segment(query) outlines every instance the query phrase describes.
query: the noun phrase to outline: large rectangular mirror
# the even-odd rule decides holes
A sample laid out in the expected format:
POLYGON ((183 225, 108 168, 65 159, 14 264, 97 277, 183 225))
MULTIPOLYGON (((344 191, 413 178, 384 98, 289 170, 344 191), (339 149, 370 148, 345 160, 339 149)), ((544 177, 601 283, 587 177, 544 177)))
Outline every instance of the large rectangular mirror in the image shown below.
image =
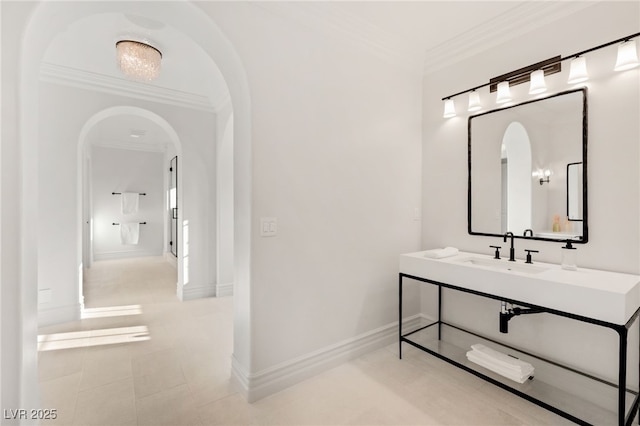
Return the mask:
POLYGON ((587 203, 587 90, 583 88, 471 116, 468 121, 468 232, 473 235, 500 236, 509 231, 517 237, 554 241, 565 241, 569 239, 579 243, 588 242, 587 203))

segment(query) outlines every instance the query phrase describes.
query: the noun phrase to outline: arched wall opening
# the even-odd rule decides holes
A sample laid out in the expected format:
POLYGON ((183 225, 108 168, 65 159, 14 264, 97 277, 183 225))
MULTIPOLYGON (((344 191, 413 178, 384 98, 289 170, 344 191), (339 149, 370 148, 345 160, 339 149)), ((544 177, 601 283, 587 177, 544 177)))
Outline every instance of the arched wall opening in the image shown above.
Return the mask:
MULTIPOLYGON (((19 377, 15 387, 20 389, 21 406, 38 407, 37 355, 38 275, 37 270, 39 237, 37 230, 39 200, 37 196, 39 187, 39 104, 41 97, 39 86, 40 66, 50 40, 76 20, 92 14, 114 12, 137 14, 171 25, 196 42, 219 67, 228 86, 233 107, 233 115, 234 237, 234 347, 233 351, 234 365, 244 371, 251 371, 250 336, 250 278, 251 182, 251 126, 249 92, 245 72, 233 47, 210 18, 195 6, 185 2, 160 2, 151 4, 138 2, 114 3, 105 1, 67 4, 54 2, 45 2, 38 5, 31 16, 22 44, 23 54, 20 65, 20 160, 22 183, 20 194, 20 208, 23 213, 20 220, 20 248, 21 304, 19 312, 20 335, 22 350, 19 377)), ((82 239, 81 224, 72 237, 76 242, 77 267, 82 264, 82 239)), ((81 213, 81 202, 77 202, 77 213, 81 213)), ((76 188, 79 200, 82 188, 76 188)))
POLYGON ((502 164, 506 166, 506 173, 502 174, 503 199, 504 197, 504 188, 506 188, 507 226, 502 228, 521 236, 526 229, 532 228, 531 179, 532 160, 531 145, 528 134, 524 126, 518 122, 511 122, 505 131, 502 143, 504 156, 502 164))
MULTIPOLYGON (((82 218, 78 232, 82 234, 82 263, 85 268, 89 268, 94 260, 93 250, 94 246, 93 239, 94 232, 92 218, 92 208, 91 203, 92 195, 89 186, 92 159, 90 155, 91 142, 90 133, 100 124, 119 117, 135 117, 152 122, 163 131, 170 142, 171 147, 161 149, 165 155, 165 163, 169 163, 169 157, 182 156, 182 147, 179 136, 170 123, 156 113, 143 108, 131 106, 115 106, 103 110, 93 115, 84 125, 80 133, 78 145, 78 151, 77 170, 83 171, 78 176, 78 204, 79 210, 78 217, 82 218)), ((177 285, 178 289, 182 288, 183 282, 181 271, 183 266, 182 258, 178 257, 175 263, 178 271, 177 278, 177 285)), ((178 168, 177 173, 178 192, 181 193, 182 177, 182 169, 178 168)), ((168 230, 164 219, 165 224, 164 229, 163 241, 167 241, 168 230)), ((183 199, 178 197, 178 212, 182 211, 183 199)), ((82 282, 78 282, 80 292, 82 292, 82 282)), ((80 298, 82 304, 83 298, 81 293, 80 298)), ((180 234, 178 240, 183 240, 180 234)), ((163 200, 165 205, 167 200, 163 200)))

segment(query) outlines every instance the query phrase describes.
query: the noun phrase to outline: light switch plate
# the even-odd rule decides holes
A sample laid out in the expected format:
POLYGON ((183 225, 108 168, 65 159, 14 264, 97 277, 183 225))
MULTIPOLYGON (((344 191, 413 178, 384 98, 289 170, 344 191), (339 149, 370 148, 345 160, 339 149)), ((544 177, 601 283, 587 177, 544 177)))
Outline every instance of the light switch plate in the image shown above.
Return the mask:
POLYGON ((277 218, 273 217, 261 217, 260 220, 260 235, 263 237, 275 236, 277 233, 277 218))
POLYGON ((48 289, 39 289, 38 294, 38 305, 50 303, 52 299, 52 293, 51 289, 46 288, 48 289))

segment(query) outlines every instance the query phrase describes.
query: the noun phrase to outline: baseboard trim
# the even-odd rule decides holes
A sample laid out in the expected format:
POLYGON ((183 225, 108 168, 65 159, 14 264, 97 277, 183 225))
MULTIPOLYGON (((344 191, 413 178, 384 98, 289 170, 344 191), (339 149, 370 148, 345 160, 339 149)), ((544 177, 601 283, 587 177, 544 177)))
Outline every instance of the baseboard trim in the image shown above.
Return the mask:
POLYGON ((216 297, 222 297, 233 296, 233 292, 234 286, 233 282, 229 283, 219 284, 216 284, 216 289, 215 291, 216 297))
POLYGON ((75 321, 81 318, 82 307, 81 303, 48 308, 42 307, 38 307, 38 327, 53 325, 61 323, 75 321))
MULTIPOLYGON (((254 402, 322 372, 369 352, 391 344, 398 339, 398 321, 389 324, 311 353, 277 365, 254 374, 249 374, 234 357, 232 361, 232 375, 234 384, 249 402, 254 402)), ((403 320, 403 329, 413 329, 418 328, 425 322, 426 316, 418 314, 403 320)))
POLYGON ((165 261, 177 269, 177 259, 173 254, 169 252, 165 252, 164 255, 164 257, 165 261))
POLYGON ((130 251, 114 252, 94 253, 94 261, 124 259, 138 257, 142 257, 161 256, 163 255, 162 251, 150 250, 143 251, 130 251))
POLYGON ((212 297, 216 295, 216 286, 212 284, 207 285, 203 286, 197 286, 189 284, 177 290, 179 300, 184 301, 192 300, 201 298, 212 297))

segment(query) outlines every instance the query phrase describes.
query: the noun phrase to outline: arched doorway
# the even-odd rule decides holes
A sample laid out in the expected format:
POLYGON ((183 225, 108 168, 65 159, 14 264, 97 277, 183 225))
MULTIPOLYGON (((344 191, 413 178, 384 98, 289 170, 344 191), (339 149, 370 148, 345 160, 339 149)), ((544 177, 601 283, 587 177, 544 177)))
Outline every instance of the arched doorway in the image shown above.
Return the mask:
POLYGON ((505 131, 502 142, 502 213, 503 219, 502 226, 503 232, 510 231, 520 236, 526 229, 532 228, 531 174, 532 162, 531 144, 525 127, 520 122, 511 122, 505 131))
MULTIPOLYGON (((234 184, 234 361, 248 370, 250 365, 249 319, 250 271, 249 267, 250 239, 250 158, 251 146, 248 84, 241 64, 233 48, 213 22, 198 8, 186 2, 130 3, 86 2, 73 4, 45 3, 38 5, 32 16, 22 44, 25 53, 20 64, 21 80, 19 95, 22 101, 20 112, 22 175, 21 207, 23 212, 21 229, 28 230, 30 224, 38 222, 40 209, 39 195, 40 167, 38 157, 42 136, 39 132, 40 116, 38 112, 42 94, 38 84, 42 61, 50 41, 58 34, 83 17, 99 13, 121 13, 144 17, 171 25, 198 44, 209 58, 214 58, 228 86, 234 113, 233 170, 234 184)), ((21 314, 24 319, 22 333, 24 355, 20 374, 22 401, 23 406, 38 406, 36 351, 37 324, 33 319, 37 317, 39 276, 32 266, 38 264, 39 234, 26 230, 23 239, 21 266, 23 281, 21 314)), ((76 197, 74 204, 75 228, 69 230, 68 240, 75 242, 71 255, 75 259, 73 269, 80 273, 82 266, 82 233, 80 197, 76 197)), ((75 170, 64 170, 72 174, 82 174, 76 163, 75 170)), ((75 196, 82 190, 77 185, 75 196)))

